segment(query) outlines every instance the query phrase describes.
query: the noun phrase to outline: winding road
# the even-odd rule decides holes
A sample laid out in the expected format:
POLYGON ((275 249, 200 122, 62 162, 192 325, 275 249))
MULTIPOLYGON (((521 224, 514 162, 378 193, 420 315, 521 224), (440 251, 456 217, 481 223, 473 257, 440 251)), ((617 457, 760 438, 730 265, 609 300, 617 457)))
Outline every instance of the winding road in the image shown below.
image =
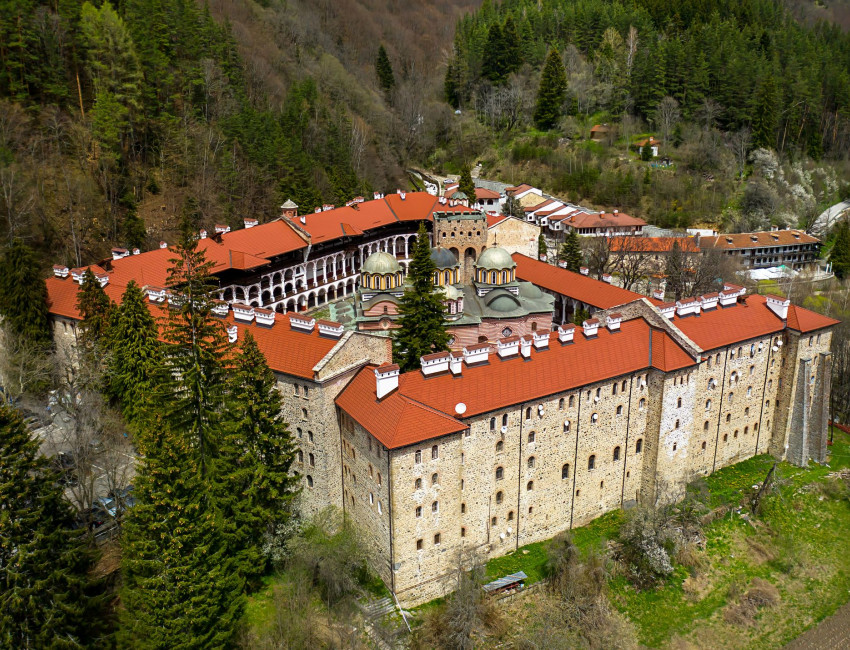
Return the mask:
POLYGON ((834 222, 847 212, 850 208, 850 200, 846 200, 832 206, 819 215, 811 227, 811 232, 817 235, 823 235, 827 232, 834 222))

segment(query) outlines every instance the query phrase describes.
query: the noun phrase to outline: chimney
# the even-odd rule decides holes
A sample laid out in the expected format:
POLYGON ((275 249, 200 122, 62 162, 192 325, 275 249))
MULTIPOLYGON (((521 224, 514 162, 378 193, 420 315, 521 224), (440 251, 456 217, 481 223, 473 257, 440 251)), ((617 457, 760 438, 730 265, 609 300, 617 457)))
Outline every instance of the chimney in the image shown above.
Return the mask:
POLYGON ((239 321, 246 322, 250 322, 254 320, 255 314, 254 308, 248 305, 241 303, 234 303, 232 307, 234 314, 234 318, 239 321))
POLYGON ((331 204, 323 204, 322 209, 323 213, 325 211, 331 211, 331 210, 335 209, 335 205, 331 204))
POLYGON ((335 339, 341 338, 344 332, 343 324, 337 322, 326 320, 318 320, 317 323, 320 336, 335 339))
POLYGON ((580 273, 585 276, 588 276, 589 274, 589 268, 584 266, 581 266, 580 269, 580 273))
POLYGON ((273 310, 261 308, 255 308, 254 311, 255 319, 257 324, 268 327, 273 327, 275 320, 276 312, 273 310))
POLYGON ((479 363, 484 363, 488 361, 489 357, 490 347, 490 343, 482 343, 463 348, 464 361, 469 366, 479 363))
POLYGON ((226 317, 229 311, 229 305, 226 301, 222 300, 214 300, 212 305, 211 312, 216 316, 222 318, 226 317))
POLYGON ((215 224, 214 228, 215 234, 224 234, 230 232, 231 229, 229 225, 223 224, 215 224))
POLYGON ((451 352, 438 352, 420 356, 421 371, 424 376, 430 376, 436 374, 445 372, 449 370, 451 356, 451 352))
POLYGON ((399 382, 400 367, 396 364, 384 364, 374 369, 376 380, 376 393, 379 400, 383 398, 397 389, 399 382))
POLYGON ((602 278, 603 281, 609 284, 613 283, 613 277, 611 274, 607 273, 603 273, 602 278))
POLYGON ((766 297, 766 306, 783 321, 787 320, 788 307, 790 306, 790 300, 779 296, 768 294, 766 297))
POLYGON ((677 316, 682 317, 692 314, 699 315, 700 311, 700 301, 694 297, 687 297, 675 302, 677 316))
POLYGON ((713 293, 706 294, 700 297, 700 301, 702 310, 705 311, 717 308, 719 298, 719 294, 715 292, 713 293))
POLYGON ((598 330, 600 322, 597 318, 590 318, 592 319, 585 320, 582 325, 584 336, 588 339, 596 337, 598 330))
POLYGON ((155 303, 161 303, 165 301, 166 296, 166 292, 164 288, 157 287, 153 286, 148 286, 145 290, 147 295, 150 302, 155 303))
POLYGON ((244 228, 247 228, 246 229, 254 227, 258 225, 259 225, 259 223, 258 219, 252 218, 246 218, 243 220, 244 228))
POLYGON ((292 329, 310 333, 314 330, 315 324, 316 322, 314 318, 301 316, 293 314, 290 314, 290 325, 292 329))
POLYGON ((622 320, 622 315, 619 313, 612 313, 607 315, 606 321, 606 325, 609 331, 612 332, 619 331, 622 320))
POLYGON ((238 338, 238 329, 235 324, 227 327, 227 331, 228 341, 231 343, 235 343, 238 338))
POLYGON ((660 287, 659 287, 654 290, 653 289, 652 297, 658 300, 659 300, 663 301, 665 293, 664 289, 660 287))
POLYGON ((383 198, 383 196, 382 194, 378 192, 374 192, 373 195, 373 199, 376 200, 383 198))
POLYGON ((519 353, 520 341, 520 336, 510 336, 498 340, 497 345, 497 354, 502 359, 508 358, 516 355, 519 353))
POLYGON ((298 210, 298 205, 294 203, 290 198, 281 206, 281 215, 283 218, 292 219, 298 216, 297 212, 298 210))
POLYGON ((574 341, 575 325, 571 324, 566 324, 558 326, 558 336, 559 340, 562 344, 571 343, 574 341))
POLYGON ((129 251, 125 248, 111 248, 111 252, 113 260, 118 260, 123 258, 129 256, 129 251))
POLYGON ((139 255, 141 251, 140 250, 139 248, 133 248, 132 250, 132 254, 135 255, 139 255))
POLYGON ((168 246, 167 242, 163 241, 160 241, 159 244, 159 248, 162 249, 166 249, 168 246))
POLYGON ((450 371, 453 376, 459 376, 462 374, 463 358, 463 354, 458 352, 452 352, 451 355, 449 367, 450 371))
POLYGON ((109 275, 105 273, 100 274, 95 274, 95 279, 97 280, 101 287, 105 287, 109 281, 109 275))
POLYGON ((207 237, 207 230, 203 229, 202 228, 199 232, 200 239, 206 239, 207 237))
POLYGON ((63 278, 67 278, 69 274, 69 267, 62 265, 53 265, 53 272, 55 277, 63 278))
POLYGON ((530 360, 531 349, 533 342, 533 337, 529 335, 525 335, 520 339, 521 355, 525 360, 530 360))
POLYGON ((658 306, 658 308, 663 316, 668 319, 672 319, 675 313, 676 309, 676 302, 671 302, 669 303, 664 303, 658 306))
POLYGON ((619 213, 618 209, 614 209, 613 212, 613 216, 616 217, 619 213))
POLYGON ((546 331, 536 331, 532 333, 534 349, 536 350, 548 349, 550 337, 550 332, 546 331))

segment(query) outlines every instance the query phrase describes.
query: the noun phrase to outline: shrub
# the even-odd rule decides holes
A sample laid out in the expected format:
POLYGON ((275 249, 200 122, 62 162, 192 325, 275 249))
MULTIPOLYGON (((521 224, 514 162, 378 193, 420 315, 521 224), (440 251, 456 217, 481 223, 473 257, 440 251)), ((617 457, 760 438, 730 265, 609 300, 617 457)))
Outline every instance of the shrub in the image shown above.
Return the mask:
POLYGON ((670 508, 664 507, 660 508, 638 507, 629 511, 619 533, 619 538, 622 545, 621 553, 628 570, 629 577, 633 584, 641 589, 653 586, 674 572, 671 557, 678 547, 678 535, 673 526, 670 508))

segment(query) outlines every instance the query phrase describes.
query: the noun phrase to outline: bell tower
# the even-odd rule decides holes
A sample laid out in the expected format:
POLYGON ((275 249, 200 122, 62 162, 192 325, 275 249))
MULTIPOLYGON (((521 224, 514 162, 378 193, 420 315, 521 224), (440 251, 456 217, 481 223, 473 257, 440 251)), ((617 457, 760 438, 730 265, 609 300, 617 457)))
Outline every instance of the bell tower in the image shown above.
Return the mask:
POLYGON ((435 211, 433 215, 434 220, 433 241, 434 246, 448 249, 453 252, 460 263, 460 283, 465 284, 472 282, 474 270, 473 266, 475 261, 486 247, 487 237, 487 219, 484 213, 477 211, 472 212, 448 209, 444 211, 435 211))

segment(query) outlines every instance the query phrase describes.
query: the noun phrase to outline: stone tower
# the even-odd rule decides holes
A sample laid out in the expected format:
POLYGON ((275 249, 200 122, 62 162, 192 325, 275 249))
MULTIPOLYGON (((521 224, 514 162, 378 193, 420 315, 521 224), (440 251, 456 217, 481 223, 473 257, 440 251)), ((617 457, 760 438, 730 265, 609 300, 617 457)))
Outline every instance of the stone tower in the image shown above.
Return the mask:
POLYGON ((434 212, 434 231, 433 246, 449 249, 460 262, 461 276, 460 282, 465 285, 471 282, 474 270, 472 265, 486 247, 487 237, 487 217, 482 212, 456 211, 450 208, 444 211, 434 212))

